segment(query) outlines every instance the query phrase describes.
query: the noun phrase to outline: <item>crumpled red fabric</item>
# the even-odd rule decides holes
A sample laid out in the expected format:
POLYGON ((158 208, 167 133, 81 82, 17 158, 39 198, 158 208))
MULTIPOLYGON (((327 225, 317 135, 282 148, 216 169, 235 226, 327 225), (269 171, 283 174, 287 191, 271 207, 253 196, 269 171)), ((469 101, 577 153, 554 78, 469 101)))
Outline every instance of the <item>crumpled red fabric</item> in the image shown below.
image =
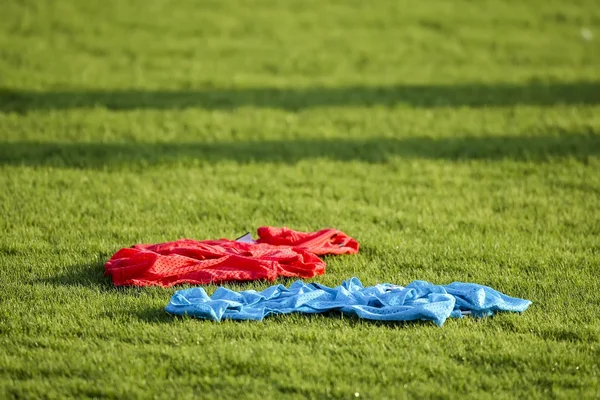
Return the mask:
POLYGON ((186 239, 152 245, 140 244, 120 250, 111 257, 105 265, 105 275, 112 277, 114 285, 155 286, 167 287, 181 283, 200 284, 220 283, 230 281, 268 280, 273 282, 278 276, 291 277, 310 278, 324 273, 326 264, 317 255, 358 253, 359 247, 358 242, 341 231, 334 229, 325 229, 315 232, 299 232, 288 228, 260 227, 258 231, 259 238, 256 243, 245 243, 227 239, 198 241, 186 239))

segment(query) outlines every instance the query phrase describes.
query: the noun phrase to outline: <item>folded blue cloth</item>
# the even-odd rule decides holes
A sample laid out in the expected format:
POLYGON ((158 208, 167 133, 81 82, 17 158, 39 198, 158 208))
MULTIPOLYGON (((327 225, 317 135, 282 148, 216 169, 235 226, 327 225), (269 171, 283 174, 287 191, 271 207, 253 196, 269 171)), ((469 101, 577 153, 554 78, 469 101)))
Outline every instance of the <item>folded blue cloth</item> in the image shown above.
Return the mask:
POLYGON ((357 278, 351 278, 338 287, 332 288, 316 283, 295 282, 288 288, 282 285, 272 286, 260 292, 252 290, 236 292, 220 286, 210 298, 203 288, 194 288, 177 291, 166 308, 168 313, 218 321, 224 319, 247 320, 260 320, 269 315, 297 312, 302 313, 321 313, 331 311, 338 311, 371 320, 394 321, 429 320, 440 326, 450 317, 460 318, 465 314, 470 314, 476 317, 490 316, 499 311, 523 312, 532 303, 528 300, 509 297, 489 287, 476 284, 455 282, 448 285, 436 285, 423 281, 415 281, 404 287, 385 283, 365 288, 357 278))

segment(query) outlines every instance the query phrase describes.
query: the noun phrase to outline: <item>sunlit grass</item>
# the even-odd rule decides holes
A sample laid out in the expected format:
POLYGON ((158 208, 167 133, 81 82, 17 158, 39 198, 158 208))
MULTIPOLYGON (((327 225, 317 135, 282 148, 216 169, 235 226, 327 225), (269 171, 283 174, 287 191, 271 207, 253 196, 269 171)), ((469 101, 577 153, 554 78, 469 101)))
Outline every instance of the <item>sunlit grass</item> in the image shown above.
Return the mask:
MULTIPOLYGON (((243 398, 296 398, 512 397, 598 397, 600 365, 600 105, 600 10, 593 1, 312 2, 76 1, 5 1, 0 7, 0 397, 243 398), (235 238, 262 225, 287 226, 300 230, 338 227, 362 243, 358 256, 327 257, 327 273, 315 280, 334 286, 354 275, 367 285, 383 282, 406 284, 418 278, 440 284, 459 281, 480 283, 534 303, 523 315, 503 314, 487 320, 449 320, 441 329, 430 323, 380 324, 335 315, 279 316, 260 322, 213 323, 169 316, 163 310, 176 288, 115 288, 103 275, 103 264, 119 247, 185 238, 235 238)), ((237 289, 264 289, 267 281, 227 285, 237 289)))

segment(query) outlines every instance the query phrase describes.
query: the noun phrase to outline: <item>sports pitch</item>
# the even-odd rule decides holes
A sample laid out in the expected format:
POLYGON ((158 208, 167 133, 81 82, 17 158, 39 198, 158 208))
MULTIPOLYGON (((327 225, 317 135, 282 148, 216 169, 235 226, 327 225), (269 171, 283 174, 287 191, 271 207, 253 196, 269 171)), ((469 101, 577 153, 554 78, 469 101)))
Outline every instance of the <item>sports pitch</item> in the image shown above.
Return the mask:
MULTIPOLYGON (((284 1, 2 0, 0 12, 0 398, 430 398, 599 398, 600 392, 600 10, 595 1, 284 1), (524 314, 501 314, 491 318, 450 320, 441 328, 431 323, 374 323, 335 314, 277 316, 261 322, 213 322, 169 316, 163 309, 177 288, 115 288, 103 274, 103 264, 118 249, 138 243, 155 243, 184 238, 200 239, 235 238, 264 224, 308 231, 334 226, 360 241, 359 254, 326 258, 327 273, 312 280, 334 287, 354 275, 367 285, 385 282, 403 285, 417 279, 442 284, 458 281, 479 283, 534 302, 524 314)), ((233 289, 265 289, 270 282, 226 284, 233 289)))

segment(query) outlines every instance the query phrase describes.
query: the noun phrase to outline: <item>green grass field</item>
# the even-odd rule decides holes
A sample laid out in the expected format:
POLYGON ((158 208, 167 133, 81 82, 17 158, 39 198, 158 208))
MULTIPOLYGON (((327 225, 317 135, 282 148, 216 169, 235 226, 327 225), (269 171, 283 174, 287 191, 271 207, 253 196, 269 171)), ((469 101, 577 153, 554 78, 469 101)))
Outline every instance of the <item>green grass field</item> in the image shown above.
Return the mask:
MULTIPOLYGON (((599 398, 600 392, 600 10, 595 1, 284 1, 2 0, 0 10, 0 398, 357 398, 599 398), (103 263, 120 247, 186 238, 235 238, 262 225, 285 226, 298 230, 341 229, 362 243, 358 256, 327 257, 327 273, 315 280, 333 286, 354 275, 368 285, 384 282, 406 284, 416 279, 442 284, 457 281, 485 284, 510 295, 534 301, 524 314, 501 314, 485 320, 449 320, 441 329, 432 323, 375 324, 338 315, 280 316, 260 322, 210 322, 169 316, 163 310, 176 288, 115 288, 103 275, 103 263)), ((268 288, 268 281, 226 285, 243 290, 268 288)))

